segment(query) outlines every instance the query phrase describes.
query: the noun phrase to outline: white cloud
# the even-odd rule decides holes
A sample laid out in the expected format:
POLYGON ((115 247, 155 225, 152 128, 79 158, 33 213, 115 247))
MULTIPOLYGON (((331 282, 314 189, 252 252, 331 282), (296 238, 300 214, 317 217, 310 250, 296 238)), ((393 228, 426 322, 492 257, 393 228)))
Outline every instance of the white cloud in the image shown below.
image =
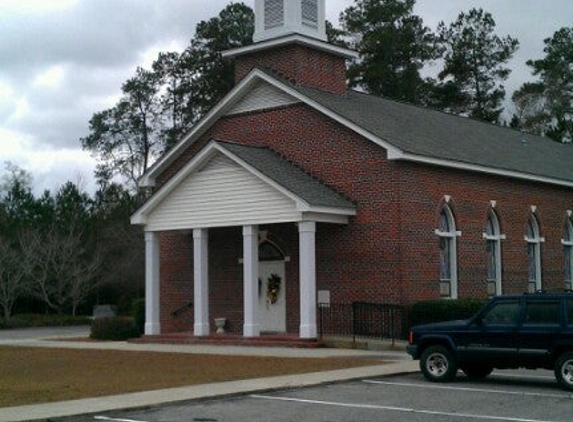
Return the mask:
POLYGON ((32 84, 33 87, 39 89, 53 89, 57 88, 62 85, 66 76, 65 68, 61 65, 56 65, 50 67, 46 70, 36 76, 32 84))
POLYGON ((49 11, 68 9, 76 5, 79 0, 12 0, 2 0, 0 3, 0 15, 7 13, 41 13, 49 11))
POLYGON ((32 174, 34 181, 34 193, 39 194, 45 190, 55 191, 66 181, 76 182, 80 179, 84 181, 84 188, 89 192, 95 192, 95 185, 92 176, 97 162, 87 152, 76 149, 54 149, 47 145, 43 145, 35 140, 32 136, 28 136, 20 133, 0 128, 0 166, 5 162, 12 162, 32 174))
POLYGON ((8 117, 7 121, 12 122, 20 120, 24 118, 30 114, 31 107, 27 98, 24 96, 18 99, 15 104, 15 108, 12 114, 8 117))

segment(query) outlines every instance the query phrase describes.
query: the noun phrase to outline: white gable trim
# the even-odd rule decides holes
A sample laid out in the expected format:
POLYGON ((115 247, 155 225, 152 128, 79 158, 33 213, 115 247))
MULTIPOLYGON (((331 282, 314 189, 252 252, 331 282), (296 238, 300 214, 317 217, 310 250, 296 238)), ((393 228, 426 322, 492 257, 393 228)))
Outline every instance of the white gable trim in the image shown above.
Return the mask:
POLYGON ((343 57, 349 59, 358 59, 360 56, 358 52, 331 44, 329 43, 298 34, 294 34, 282 37, 260 42, 244 47, 223 51, 221 56, 224 58, 231 58, 246 54, 283 46, 289 44, 297 44, 311 47, 315 49, 343 57))
POLYGON ((439 166, 495 175, 568 187, 573 187, 573 182, 564 180, 534 175, 516 171, 511 171, 457 161, 434 158, 405 152, 386 141, 311 99, 289 86, 258 69, 254 69, 187 134, 180 143, 175 146, 165 155, 157 161, 139 181, 141 187, 155 187, 155 178, 163 171, 187 148, 196 140, 202 136, 215 122, 233 108, 255 85, 261 81, 265 82, 283 91, 298 101, 311 107, 351 130, 385 149, 389 160, 401 160, 417 162, 439 166))
POLYGON ((138 225, 147 225, 149 216, 188 176, 199 169, 212 158, 215 154, 220 153, 239 165, 283 195, 293 201, 296 205, 296 209, 300 214, 300 220, 302 220, 303 216, 311 213, 318 216, 323 215, 328 217, 318 221, 334 221, 347 223, 347 217, 356 215, 356 210, 352 209, 342 208, 314 207, 304 200, 254 168, 213 140, 209 145, 205 148, 171 179, 154 195, 132 216, 131 223, 138 225))
POLYGON ((410 161, 433 165, 437 166, 457 169, 506 177, 549 184, 573 188, 573 182, 563 180, 514 171, 494 168, 481 165, 467 163, 463 162, 436 158, 401 152, 392 154, 388 152, 388 160, 399 160, 410 161))

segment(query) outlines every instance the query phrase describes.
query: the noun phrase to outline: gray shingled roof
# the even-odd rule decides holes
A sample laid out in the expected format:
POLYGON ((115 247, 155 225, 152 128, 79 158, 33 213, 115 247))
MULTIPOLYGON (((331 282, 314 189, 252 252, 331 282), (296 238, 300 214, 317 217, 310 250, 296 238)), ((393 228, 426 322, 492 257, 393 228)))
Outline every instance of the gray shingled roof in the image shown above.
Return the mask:
POLYGON ((349 209, 355 209, 355 205, 345 198, 306 173, 276 153, 266 148, 241 145, 222 141, 215 141, 243 161, 305 201, 311 206, 340 208, 349 209))
POLYGON ((404 152, 426 157, 459 162, 573 182, 573 145, 557 143, 547 138, 532 135, 511 129, 425 108, 386 99, 381 97, 350 91, 345 96, 288 84, 297 91, 404 152))

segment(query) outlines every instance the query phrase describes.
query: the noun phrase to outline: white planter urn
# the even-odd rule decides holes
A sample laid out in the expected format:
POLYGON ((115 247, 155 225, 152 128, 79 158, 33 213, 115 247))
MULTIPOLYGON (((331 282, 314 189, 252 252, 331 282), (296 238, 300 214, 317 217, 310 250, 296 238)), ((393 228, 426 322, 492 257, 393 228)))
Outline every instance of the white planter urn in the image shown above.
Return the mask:
POLYGON ((214 320, 216 328, 216 333, 221 334, 221 333, 225 333, 225 326, 227 322, 227 318, 222 317, 220 318, 215 318, 214 320))

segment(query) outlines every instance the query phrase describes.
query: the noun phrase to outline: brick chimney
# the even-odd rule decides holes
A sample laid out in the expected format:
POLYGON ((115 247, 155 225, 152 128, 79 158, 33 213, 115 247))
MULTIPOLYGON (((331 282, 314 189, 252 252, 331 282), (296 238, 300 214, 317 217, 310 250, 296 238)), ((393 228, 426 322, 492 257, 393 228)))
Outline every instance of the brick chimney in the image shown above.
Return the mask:
POLYGON ((267 69, 297 84, 326 91, 342 94, 347 91, 346 76, 346 59, 356 58, 357 54, 353 51, 327 43, 325 24, 325 0, 255 0, 255 32, 253 45, 224 52, 222 56, 235 59, 235 78, 236 84, 255 68, 267 69))

